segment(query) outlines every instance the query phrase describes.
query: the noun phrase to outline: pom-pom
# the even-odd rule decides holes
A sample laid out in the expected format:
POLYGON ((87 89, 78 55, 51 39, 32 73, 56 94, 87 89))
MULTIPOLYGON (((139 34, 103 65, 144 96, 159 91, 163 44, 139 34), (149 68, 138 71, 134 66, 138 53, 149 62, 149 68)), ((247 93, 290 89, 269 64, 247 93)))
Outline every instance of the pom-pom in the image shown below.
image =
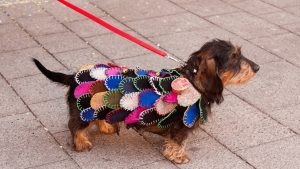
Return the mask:
POLYGON ((92 96, 90 103, 91 107, 95 110, 96 110, 104 106, 104 94, 105 96, 106 92, 99 92, 92 96))
POLYGON ((81 96, 77 99, 76 103, 77 107, 80 111, 84 111, 83 110, 90 107, 90 105, 91 95, 89 94, 85 94, 81 96))
POLYGON ((179 121, 182 116, 182 113, 178 112, 175 108, 173 111, 168 114, 159 121, 157 125, 159 129, 160 128, 167 128, 169 127, 176 122, 179 121))
POLYGON ((89 88, 92 86, 93 82, 84 82, 86 83, 82 83, 75 88, 74 92, 74 96, 75 98, 79 98, 80 96, 84 94, 88 94, 89 92, 89 88))
POLYGON ((141 91, 147 89, 151 89, 151 86, 149 82, 150 77, 148 76, 139 76, 135 78, 134 79, 134 83, 135 87, 139 90, 137 91, 141 91))
POLYGON ((183 91, 191 86, 190 81, 189 83, 188 79, 181 77, 178 78, 172 81, 171 85, 172 89, 175 93, 179 93, 183 91))
POLYGON ((119 122, 124 121, 124 119, 132 112, 122 109, 123 108, 119 108, 117 109, 116 109, 110 112, 106 115, 106 121, 111 124, 113 124, 119 122))
POLYGON ((190 86, 190 87, 181 92, 182 93, 177 96, 178 104, 185 107, 189 106, 195 103, 200 99, 201 95, 193 86, 190 86))
POLYGON ((198 104, 194 104, 190 106, 189 106, 185 112, 184 111, 183 121, 184 125, 185 125, 190 128, 194 125, 196 121, 199 117, 200 110, 199 109, 198 104))
POLYGON ((90 72, 90 76, 95 79, 100 80, 105 80, 107 78, 107 74, 106 76, 105 72, 107 68, 101 67, 93 67, 95 68, 91 68, 90 72))
POLYGON ((137 107, 135 110, 126 117, 124 122, 126 123, 124 124, 130 124, 137 123, 139 121, 139 117, 141 113, 145 110, 146 110, 145 108, 141 107, 137 107))
POLYGON ((102 80, 98 80, 94 82, 93 82, 89 89, 89 93, 92 95, 97 94, 95 93, 103 92, 107 91, 107 89, 104 83, 106 83, 102 80))
POLYGON ((106 92, 104 96, 104 100, 103 98, 105 106, 109 107, 107 108, 115 109, 120 107, 120 101, 122 97, 123 96, 121 92, 117 90, 111 90, 107 92, 106 92))
POLYGON ((96 110, 97 115, 97 119, 100 120, 104 120, 105 119, 107 114, 113 110, 114 109, 109 108, 105 106, 101 107, 100 108, 96 110))
POLYGON ((118 89, 120 83, 123 79, 122 76, 109 76, 109 77, 105 79, 105 85, 107 89, 111 90, 118 89))
POLYGON ((146 107, 144 108, 149 108, 153 107, 153 106, 155 102, 160 96, 153 91, 155 90, 149 89, 142 91, 139 95, 139 106, 146 107))
POLYGON ((120 75, 120 74, 122 70, 120 67, 112 67, 107 69, 106 68, 105 74, 108 76, 115 76, 120 75))
POLYGON ((173 80, 177 78, 176 76, 171 76, 169 77, 161 78, 159 82, 159 85, 163 92, 163 94, 167 94, 171 92, 172 91, 171 84, 173 80))
POLYGON ((159 115, 165 115, 169 113, 177 107, 177 103, 170 103, 163 101, 165 96, 161 96, 155 103, 155 105, 154 105, 156 110, 159 115))
POLYGON ((163 101, 170 103, 177 103, 177 94, 173 92, 168 93, 170 94, 165 95, 165 97, 163 97, 163 101))
POLYGON ((97 115, 96 115, 95 111, 91 108, 89 108, 91 107, 87 108, 83 110, 80 112, 80 116, 81 120, 85 122, 89 122, 95 119, 97 115))
POLYGON ((136 75, 139 76, 146 76, 147 75, 147 71, 142 69, 136 69, 135 72, 136 75))
POLYGON ((119 89, 122 94, 126 94, 134 92, 138 92, 138 91, 135 86, 134 83, 134 82, 133 78, 127 77, 129 78, 125 78, 120 82, 119 87, 119 89))
POLYGON ((120 107, 125 108, 123 109, 131 111, 137 108, 138 106, 139 100, 138 102, 139 96, 139 92, 133 92, 135 93, 126 94, 121 98, 120 103, 120 107))
POLYGON ((88 70, 83 70, 78 72, 77 74, 76 72, 75 78, 75 82, 76 80, 77 84, 85 83, 86 82, 94 81, 97 79, 92 78, 90 75, 90 69, 86 69, 88 70))
POLYGON ((158 115, 155 109, 153 108, 149 108, 151 109, 147 109, 142 112, 139 117, 139 121, 142 125, 149 126, 158 122, 159 122, 160 119, 162 119, 162 116, 158 115))
POLYGON ((159 82, 160 78, 158 77, 151 77, 150 76, 149 83, 154 90, 158 95, 162 95, 163 93, 163 92, 160 87, 159 84, 159 82))

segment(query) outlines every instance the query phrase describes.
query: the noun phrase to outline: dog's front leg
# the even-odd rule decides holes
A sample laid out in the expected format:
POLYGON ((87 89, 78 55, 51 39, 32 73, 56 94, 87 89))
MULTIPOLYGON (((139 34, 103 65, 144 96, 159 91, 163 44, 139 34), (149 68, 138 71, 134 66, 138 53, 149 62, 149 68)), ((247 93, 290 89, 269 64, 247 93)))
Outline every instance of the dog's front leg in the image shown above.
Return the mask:
POLYGON ((185 151, 185 145, 188 134, 189 133, 188 128, 182 126, 179 128, 175 128, 177 127, 172 128, 169 135, 166 137, 165 141, 163 154, 167 159, 171 161, 179 164, 186 163, 189 161, 188 155, 185 151))

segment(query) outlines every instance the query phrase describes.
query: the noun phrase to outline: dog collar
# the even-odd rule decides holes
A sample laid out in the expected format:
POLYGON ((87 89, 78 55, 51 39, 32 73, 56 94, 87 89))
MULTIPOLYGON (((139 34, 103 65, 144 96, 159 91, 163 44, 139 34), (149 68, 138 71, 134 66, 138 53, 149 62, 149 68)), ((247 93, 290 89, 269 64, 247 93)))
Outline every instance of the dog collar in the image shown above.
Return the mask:
POLYGON ((74 95, 77 100, 77 106, 80 111, 81 120, 87 122, 95 120, 105 120, 110 123, 115 123, 124 121, 126 125, 137 124, 146 126, 155 125, 160 128, 165 128, 169 127, 177 121, 182 120, 183 124, 188 127, 193 127, 197 121, 204 123, 207 118, 207 106, 202 106, 201 95, 193 86, 188 79, 184 78, 176 69, 163 69, 160 71, 146 70, 138 68, 134 69, 112 65, 97 64, 91 67, 83 67, 75 76, 75 80, 78 85, 74 91, 74 95))

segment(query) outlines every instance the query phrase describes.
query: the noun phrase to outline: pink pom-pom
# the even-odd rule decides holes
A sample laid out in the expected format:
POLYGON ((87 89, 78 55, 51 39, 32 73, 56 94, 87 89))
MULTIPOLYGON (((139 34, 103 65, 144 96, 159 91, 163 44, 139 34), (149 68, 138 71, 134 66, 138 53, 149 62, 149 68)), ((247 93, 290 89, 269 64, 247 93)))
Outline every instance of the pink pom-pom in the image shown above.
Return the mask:
POLYGON ((120 67, 113 67, 106 69, 105 74, 108 76, 112 76, 119 75, 122 70, 120 67))
POLYGON ((93 83, 94 82, 85 82, 87 83, 83 83, 79 85, 75 88, 74 95, 75 98, 79 98, 80 96, 84 94, 88 94, 89 93, 89 89, 93 83))
POLYGON ((139 120, 139 116, 141 113, 142 112, 145 110, 146 110, 146 108, 140 107, 137 108, 131 113, 126 117, 124 122, 126 123, 124 124, 130 124, 137 123, 139 120))
POLYGON ((177 103, 177 94, 175 92, 171 92, 168 94, 164 96, 166 97, 163 97, 163 101, 170 103, 177 103))

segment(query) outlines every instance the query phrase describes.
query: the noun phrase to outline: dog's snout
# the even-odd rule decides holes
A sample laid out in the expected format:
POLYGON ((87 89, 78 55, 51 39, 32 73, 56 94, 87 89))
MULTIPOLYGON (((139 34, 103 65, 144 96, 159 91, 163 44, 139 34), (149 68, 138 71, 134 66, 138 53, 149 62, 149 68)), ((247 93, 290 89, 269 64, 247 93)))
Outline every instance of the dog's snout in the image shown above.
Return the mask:
POLYGON ((255 64, 256 65, 252 65, 252 68, 255 73, 259 71, 260 67, 259 65, 255 64))

